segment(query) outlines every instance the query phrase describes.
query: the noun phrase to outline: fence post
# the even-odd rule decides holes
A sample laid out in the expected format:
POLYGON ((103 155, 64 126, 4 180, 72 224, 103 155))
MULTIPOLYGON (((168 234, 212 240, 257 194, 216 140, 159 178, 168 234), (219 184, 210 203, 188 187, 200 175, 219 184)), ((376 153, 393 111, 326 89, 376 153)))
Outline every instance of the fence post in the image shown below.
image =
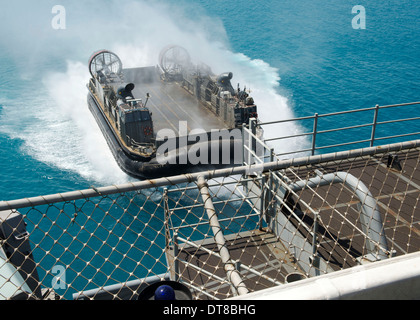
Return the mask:
POLYGON ((174 255, 174 281, 179 281, 180 274, 179 267, 179 262, 178 258, 179 252, 178 233, 176 232, 175 231, 173 235, 174 255))
POLYGON ((249 118, 249 129, 251 132, 253 136, 250 137, 250 149, 254 152, 255 156, 250 153, 251 156, 249 164, 251 164, 251 159, 253 159, 252 162, 252 164, 257 163, 256 159, 254 159, 258 156, 257 151, 257 142, 254 136, 256 136, 257 122, 255 118, 251 118, 250 120, 249 118))
POLYGON ((202 177, 204 176, 199 176, 196 181, 200 193, 202 197, 204 208, 207 214, 209 220, 209 224, 213 232, 214 241, 217 245, 226 274, 227 279, 235 289, 239 295, 243 295, 249 292, 243 280, 241 275, 235 267, 235 264, 231 258, 227 243, 226 242, 221 225, 220 224, 217 215, 208 187, 207 181, 202 177))
POLYGON ((370 143, 370 147, 373 147, 375 139, 376 128, 378 117, 379 107, 378 103, 375 107, 373 123, 372 124, 372 130, 370 143))
POLYGON ((262 175, 261 180, 261 187, 260 206, 260 210, 259 223, 258 221, 259 226, 259 230, 262 231, 263 229, 262 224, 263 226, 262 220, 263 222, 264 214, 265 214, 267 209, 266 202, 266 197, 269 192, 269 190, 268 192, 265 185, 267 182, 267 177, 264 175, 262 175))
POLYGON ((170 215, 168 199, 168 189, 166 188, 164 188, 163 196, 164 202, 164 216, 165 236, 165 244, 167 251, 170 247, 170 237, 171 239, 170 230, 170 221, 169 223, 170 215))
POLYGON ((315 113, 314 116, 313 132, 312 145, 312 156, 315 155, 316 143, 317 130, 318 120, 318 113, 315 113))
POLYGON ((245 143, 245 124, 242 124, 242 128, 241 132, 242 136, 242 165, 245 165, 245 147, 244 149, 245 143))
POLYGON ((318 219, 319 212, 316 212, 314 216, 313 234, 312 247, 312 252, 311 261, 312 265, 315 269, 315 274, 316 276, 320 275, 320 268, 319 270, 320 264, 320 257, 318 256, 317 249, 318 240, 317 237, 318 228, 319 224, 318 219))

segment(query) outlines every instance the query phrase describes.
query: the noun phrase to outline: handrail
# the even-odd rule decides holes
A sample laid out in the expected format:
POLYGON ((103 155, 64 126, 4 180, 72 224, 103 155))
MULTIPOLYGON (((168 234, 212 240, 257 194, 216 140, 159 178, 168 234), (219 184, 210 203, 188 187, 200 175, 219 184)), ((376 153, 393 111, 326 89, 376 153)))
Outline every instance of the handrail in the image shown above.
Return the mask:
MULTIPOLYGON (((256 125, 260 127, 271 125, 289 123, 295 123, 300 121, 311 120, 313 124, 312 130, 290 135, 274 137, 270 137, 259 143, 263 148, 269 149, 264 145, 267 143, 287 139, 306 137, 312 137, 312 145, 310 149, 298 149, 291 152, 282 152, 277 154, 277 157, 305 152, 310 152, 313 156, 318 151, 363 143, 365 143, 372 148, 376 141, 386 140, 418 135, 420 135, 420 132, 416 132, 403 133, 378 137, 377 129, 380 125, 383 133, 387 125, 398 123, 408 123, 420 120, 420 116, 415 116, 406 118, 381 121, 378 120, 380 111, 384 109, 395 108, 420 105, 420 102, 413 102, 389 105, 372 107, 321 114, 316 113, 312 116, 307 116, 268 122, 260 122, 256 125), (346 126, 324 129, 326 128, 320 128, 319 119, 325 119, 350 114, 361 113, 364 112, 373 112, 372 118, 372 122, 360 124, 354 124, 346 122, 346 126), (364 128, 371 128, 370 137, 365 139, 349 141, 347 142, 339 141, 339 143, 329 143, 325 145, 320 145, 318 135, 335 134, 347 130, 362 129, 364 128)), ((329 141, 336 139, 334 135, 329 141)))
POLYGON ((382 106, 381 108, 390 108, 394 107, 407 106, 420 104, 420 101, 416 102, 412 102, 408 103, 397 104, 391 105, 382 106))
MULTIPOLYGON (((330 113, 323 114, 319 114, 318 117, 327 117, 346 114, 360 112, 375 110, 377 106, 373 107, 355 109, 342 111, 330 113)), ((263 122, 259 123, 260 126, 268 125, 281 123, 295 121, 312 119, 316 116, 312 115, 314 116, 307 116, 281 120, 267 122, 263 122)), ((414 102, 398 104, 379 106, 378 105, 379 109, 383 109, 396 107, 407 106, 416 105, 420 105, 420 101, 417 102, 414 102)))
POLYGON ((275 171, 294 166, 314 165, 322 162, 337 161, 354 157, 359 157, 377 154, 385 154, 391 152, 420 147, 420 140, 416 140, 384 145, 379 148, 375 147, 361 148, 353 150, 312 156, 306 156, 295 158, 282 160, 276 159, 268 163, 246 166, 242 166, 223 169, 213 170, 167 177, 151 180, 137 181, 119 185, 108 186, 68 192, 15 200, 5 201, 0 201, 0 211, 11 210, 16 210, 22 208, 33 207, 40 205, 50 205, 59 202, 72 201, 94 197, 126 192, 176 185, 183 183, 194 183, 198 176, 203 176, 204 178, 211 179, 236 175, 243 175, 257 169, 263 172, 275 171))

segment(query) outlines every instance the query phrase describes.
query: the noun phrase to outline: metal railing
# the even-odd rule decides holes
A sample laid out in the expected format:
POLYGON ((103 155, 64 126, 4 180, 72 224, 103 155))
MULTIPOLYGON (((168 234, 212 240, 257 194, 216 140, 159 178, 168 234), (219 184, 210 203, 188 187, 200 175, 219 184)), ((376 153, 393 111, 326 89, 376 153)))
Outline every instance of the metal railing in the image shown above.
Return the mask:
MULTIPOLYGON (((419 139, 375 147, 375 142, 417 135, 417 125, 402 133, 386 135, 377 127, 418 121, 420 117, 409 117, 397 119, 379 119, 380 110, 419 105, 420 103, 405 104, 371 108, 289 120, 312 120, 313 131, 292 136, 311 136, 313 140, 307 156, 281 160, 269 145, 258 138, 256 121, 252 119, 249 128, 243 129, 244 151, 244 166, 177 176, 32 198, 0 202, 0 298, 33 297, 44 299, 50 291, 61 299, 81 298, 92 299, 136 299, 141 291, 151 283, 168 279, 182 282, 190 288, 195 299, 223 299, 265 289, 285 283, 288 275, 299 272, 308 278, 353 267, 364 262, 420 251, 419 208, 420 177, 419 139), (319 145, 322 135, 367 128, 369 137, 351 143, 368 145, 363 148, 324 154, 318 151, 349 146, 350 142, 319 145), (359 114, 373 111, 373 122, 320 130, 319 120, 359 114), (387 156, 399 153, 402 164, 400 172, 387 167, 387 156), (335 173, 340 165, 340 177, 335 173)), ((281 122, 258 124, 265 126, 281 122)))
POLYGON ((2 245, 0 252, 0 268, 9 272, 0 279, 0 299, 29 295, 42 299, 51 291, 60 299, 136 299, 141 291, 151 283, 168 279, 182 282, 188 286, 196 299, 223 299, 276 286, 285 283, 288 275, 297 272, 310 277, 355 266, 363 259, 370 258, 373 250, 379 250, 391 257, 394 251, 401 255, 420 250, 420 233, 418 229, 419 213, 412 201, 418 199, 419 188, 395 171, 383 170, 383 180, 376 177, 382 166, 371 160, 371 156, 384 161, 388 153, 399 152, 403 163, 403 174, 409 177, 419 174, 418 151, 420 140, 331 154, 311 156, 178 176, 12 201, 0 202, 0 238, 2 245), (362 171, 365 184, 373 189, 372 195, 377 200, 389 247, 385 248, 377 237, 371 233, 372 224, 364 229, 363 214, 356 208, 358 204, 370 206, 364 199, 368 194, 357 197, 357 191, 327 179, 328 167, 320 184, 304 172, 313 166, 331 162, 340 163, 342 172, 348 164, 348 177, 362 171), (401 188, 389 191, 392 182, 401 188), (404 214, 398 209, 408 206, 404 214), (334 195, 343 196, 339 203, 334 195), (411 233, 407 239, 405 228, 411 233), (259 170, 259 175, 248 175, 259 170), (393 202, 401 199, 401 204, 393 202))
POLYGON ((304 132, 292 135, 269 138, 264 140, 265 144, 272 142, 302 137, 309 138, 311 147, 275 154, 280 157, 292 154, 307 153, 313 155, 320 153, 342 151, 343 147, 350 148, 363 147, 367 146, 372 147, 377 142, 383 143, 400 142, 402 138, 414 138, 420 134, 420 102, 407 103, 382 106, 377 105, 373 107, 323 114, 316 113, 312 116, 301 117, 279 121, 265 122, 257 124, 262 128, 273 125, 281 125, 287 123, 292 123, 301 124, 305 128, 311 127, 312 131, 304 132), (347 141, 343 141, 343 131, 352 132, 351 138, 347 141), (397 134, 388 135, 387 132, 395 130, 394 124, 399 124, 398 129, 401 131, 397 134), (413 117, 409 116, 402 118, 398 118, 399 115, 407 113, 411 115, 417 115, 413 117), (344 121, 345 126, 336 126, 344 121), (385 111, 392 109, 392 112, 385 111), (357 123, 361 120, 364 123, 357 123), (417 109, 412 107, 417 105, 417 109), (403 126, 399 125, 404 122, 403 126), (361 136, 366 138, 360 139, 361 136))

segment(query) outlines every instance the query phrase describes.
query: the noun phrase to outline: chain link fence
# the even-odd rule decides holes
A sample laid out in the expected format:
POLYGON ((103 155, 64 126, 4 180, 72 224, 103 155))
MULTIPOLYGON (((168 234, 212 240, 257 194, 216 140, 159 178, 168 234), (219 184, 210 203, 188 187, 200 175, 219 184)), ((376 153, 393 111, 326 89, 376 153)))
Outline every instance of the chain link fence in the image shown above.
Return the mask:
POLYGON ((146 288, 158 282, 175 281, 187 287, 193 299, 224 299, 359 265, 420 251, 420 211, 418 207, 420 191, 419 150, 420 140, 333 154, 298 158, 242 167, 185 175, 154 180, 0 203, 0 299, 137 299, 146 288))

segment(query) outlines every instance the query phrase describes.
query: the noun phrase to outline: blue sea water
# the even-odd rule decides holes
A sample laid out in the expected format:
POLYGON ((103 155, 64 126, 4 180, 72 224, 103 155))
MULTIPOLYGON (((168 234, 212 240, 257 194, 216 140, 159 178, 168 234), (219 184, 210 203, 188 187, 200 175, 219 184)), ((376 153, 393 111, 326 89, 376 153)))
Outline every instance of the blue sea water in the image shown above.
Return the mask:
POLYGON ((409 102, 419 99, 420 25, 420 7, 413 1, 388 1, 377 3, 358 3, 346 0, 336 1, 250 1, 240 0, 230 3, 218 0, 182 1, 178 2, 160 1, 152 4, 141 1, 107 1, 107 5, 94 1, 61 4, 66 8, 66 30, 56 30, 50 25, 54 15, 51 10, 57 1, 44 1, 37 3, 19 0, 8 6, 2 5, 1 15, 0 70, 0 106, 1 176, 0 193, 3 200, 99 185, 123 182, 128 179, 115 168, 102 140, 100 158, 106 158, 108 162, 98 160, 94 146, 99 138, 98 128, 85 129, 92 124, 86 111, 85 97, 86 65, 90 54, 98 48, 114 48, 128 63, 156 63, 155 53, 165 44, 176 41, 187 47, 196 49, 202 61, 237 70, 235 76, 255 92, 263 121, 278 117, 303 116, 385 104, 409 102), (366 12, 366 30, 352 29, 352 8, 356 5, 364 5, 366 12))
MULTIPOLYGON (((59 1, 39 1, 19 0, 11 2, 0 1, 0 200, 10 200, 105 185, 123 183, 131 180, 117 167, 99 130, 87 109, 85 85, 88 79, 87 62, 91 53, 102 48, 111 49, 119 55, 127 67, 139 65, 155 65, 160 49, 170 43, 177 43, 187 48, 192 55, 212 66, 216 72, 233 71, 235 80, 251 89, 258 106, 261 119, 267 121, 360 108, 420 100, 420 6, 414 1, 407 0, 371 1, 326 0, 296 1, 286 0, 238 1, 204 0, 160 1, 127 0, 85 1, 60 1, 66 11, 65 30, 53 29, 51 22, 54 17, 52 9, 59 1), (352 21, 355 16, 351 9, 356 5, 363 5, 366 10, 366 29, 352 29, 352 21)), ((273 136, 300 131, 300 127, 287 126, 266 133, 273 136)), ((301 140, 286 146, 275 146, 281 149, 296 149, 301 140)))

